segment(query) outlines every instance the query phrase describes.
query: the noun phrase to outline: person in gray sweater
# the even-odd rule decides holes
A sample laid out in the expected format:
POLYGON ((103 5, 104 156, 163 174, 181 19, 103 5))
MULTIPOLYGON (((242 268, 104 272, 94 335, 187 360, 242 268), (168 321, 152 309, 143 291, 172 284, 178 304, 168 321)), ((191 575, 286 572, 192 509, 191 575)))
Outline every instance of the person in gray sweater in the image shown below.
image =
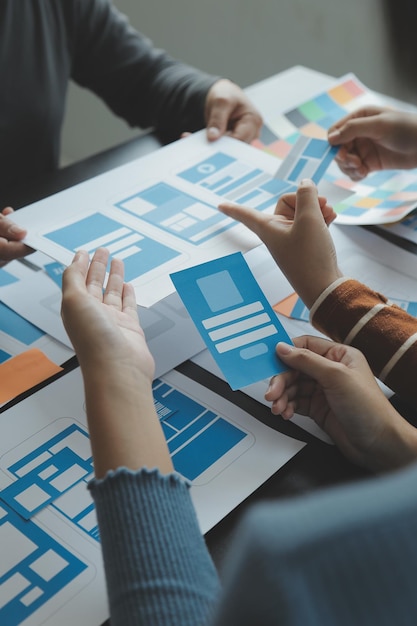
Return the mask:
POLYGON ((163 143, 179 138, 183 132, 192 132, 207 126, 208 140, 215 140, 227 131, 235 138, 249 142, 258 135, 262 122, 260 115, 241 89, 231 81, 204 73, 173 58, 163 50, 156 48, 148 38, 134 29, 124 15, 108 0, 0 0, 0 74, 2 81, 0 100, 0 175, 0 261, 7 261, 28 254, 28 249, 21 242, 26 233, 10 220, 9 193, 17 185, 57 168, 59 160, 60 136, 65 110, 67 89, 70 79, 90 90, 103 100, 110 109, 130 125, 144 128, 153 127, 163 143))

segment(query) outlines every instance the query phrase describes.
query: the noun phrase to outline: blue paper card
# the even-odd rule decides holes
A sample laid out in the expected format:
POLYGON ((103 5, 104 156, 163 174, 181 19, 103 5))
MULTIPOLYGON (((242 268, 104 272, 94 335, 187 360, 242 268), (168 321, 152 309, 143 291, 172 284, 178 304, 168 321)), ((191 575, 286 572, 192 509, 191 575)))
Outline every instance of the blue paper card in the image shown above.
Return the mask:
POLYGON ((236 390, 289 369, 276 357, 275 346, 280 341, 292 343, 255 279, 242 254, 239 252, 171 274, 171 278, 185 306, 208 348, 224 375, 231 388, 236 390))

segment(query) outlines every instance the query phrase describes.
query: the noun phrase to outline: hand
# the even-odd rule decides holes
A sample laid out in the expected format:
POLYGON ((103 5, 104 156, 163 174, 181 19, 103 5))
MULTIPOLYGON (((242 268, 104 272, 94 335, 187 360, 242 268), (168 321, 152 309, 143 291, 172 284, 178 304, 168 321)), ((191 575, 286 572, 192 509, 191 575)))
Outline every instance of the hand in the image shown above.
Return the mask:
POLYGON ((232 137, 243 141, 249 143, 258 137, 263 122, 260 114, 252 104, 239 86, 226 79, 221 79, 214 83, 208 92, 206 99, 205 110, 205 115, 207 131, 207 137, 209 141, 213 141, 226 134, 232 137))
POLYGON ((295 413, 310 416, 331 438, 346 457, 355 463, 373 470, 393 469, 417 460, 417 430, 401 417, 380 390, 362 353, 353 348, 316 337, 305 336, 294 339, 294 347, 281 343, 277 345, 277 353, 280 359, 292 369, 271 379, 270 386, 264 398, 272 402, 272 413, 281 414, 284 419, 290 419, 295 413))
POLYGON ((152 392, 152 381, 154 373, 154 361, 147 347, 144 335, 138 320, 135 296, 132 286, 123 282, 123 261, 112 259, 108 282, 103 294, 103 287, 109 255, 107 250, 97 249, 90 265, 87 252, 81 251, 76 254, 72 263, 63 274, 62 316, 65 327, 74 346, 82 371, 84 382, 87 414, 96 476, 103 477, 110 470, 123 466, 135 470, 141 467, 158 467, 162 473, 172 472, 172 465, 166 443, 154 406, 152 392))
POLYGON ((5 207, 0 213, 0 267, 15 259, 20 258, 32 253, 34 250, 21 242, 27 234, 26 230, 15 224, 7 217, 15 211, 10 207, 5 207))
POLYGON ((106 288, 103 295, 103 287, 109 255, 106 249, 98 249, 95 254, 91 263, 87 252, 81 251, 76 254, 72 263, 63 274, 62 316, 65 327, 72 342, 81 366, 85 369, 103 367, 134 369, 152 383, 154 371, 154 362, 146 344, 144 334, 138 319, 135 294, 132 286, 123 282, 124 267, 121 261, 113 258, 106 288))
POLYGON ((385 169, 408 169, 417 167, 417 114, 395 111, 384 107, 368 106, 344 117, 329 129, 328 136, 330 144, 342 146, 335 158, 341 170, 353 180, 360 180, 367 176, 370 172, 385 169))
POLYGON ((327 227, 337 216, 324 197, 318 197, 315 185, 310 180, 301 182, 296 194, 285 194, 278 200, 274 215, 268 215, 252 209, 225 202, 220 205, 219 209, 228 216, 241 222, 257 234, 267 247, 276 262, 306 306, 310 308, 325 289, 343 274, 338 270, 335 248, 327 227))

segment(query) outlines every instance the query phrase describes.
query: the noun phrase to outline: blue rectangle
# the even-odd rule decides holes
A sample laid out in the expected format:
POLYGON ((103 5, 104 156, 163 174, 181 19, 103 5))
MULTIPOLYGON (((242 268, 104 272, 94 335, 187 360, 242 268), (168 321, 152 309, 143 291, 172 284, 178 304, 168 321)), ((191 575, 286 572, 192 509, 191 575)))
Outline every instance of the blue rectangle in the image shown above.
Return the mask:
POLYGON ((0 330, 22 343, 26 345, 30 345, 45 335, 45 333, 8 307, 4 303, 0 302, 0 330))
POLYGON ((295 304, 291 313, 291 317, 295 319, 297 319, 305 321, 309 321, 309 311, 308 309, 300 298, 298 298, 295 304))
MULTIPOLYGON (((1 505, 6 513, 0 520, 0 525, 7 523, 15 529, 17 538, 19 534, 33 543, 33 551, 27 556, 18 562, 0 577, 0 584, 6 583, 16 574, 21 575, 28 583, 26 588, 16 595, 11 595, 0 608, 0 624, 10 626, 16 626, 26 621, 41 607, 79 575, 87 568, 87 564, 83 562, 75 555, 57 541, 37 524, 24 520, 16 513, 5 505, 1 505), (48 552, 56 554, 61 560, 63 567, 59 572, 47 579, 41 576, 31 567, 34 563, 48 552), (41 591, 38 597, 31 603, 22 602, 22 598, 36 588, 41 591)), ((43 618, 48 619, 47 612, 43 618)))
POLYGON ((5 351, 0 349, 0 363, 2 363, 9 359, 12 356, 6 352, 5 351))
POLYGON ((0 269, 0 287, 12 284, 18 281, 18 279, 13 275, 8 272, 4 269, 0 269))
POLYGON ((236 253, 172 274, 171 278, 181 298, 210 352, 222 371, 232 389, 237 389, 271 376, 287 369, 276 355, 275 346, 278 341, 291 342, 288 336, 261 290, 241 253, 236 253), (227 281, 220 278, 227 276, 227 281), (207 298, 207 284, 209 293, 207 298))
POLYGON ((198 433, 210 423, 216 417, 212 412, 207 412, 194 422, 189 425, 185 430, 179 433, 174 437, 169 440, 168 445, 169 452, 172 454, 185 443, 189 441, 192 437, 198 433))
POLYGON ((176 199, 182 195, 180 191, 164 183, 159 183, 155 185, 128 199, 122 202, 126 202, 131 199, 137 196, 148 202, 152 204, 156 207, 176 199))
POLYGON ((331 97, 326 93, 324 93, 313 100, 322 110, 322 111, 326 113, 330 113, 332 111, 336 108, 339 109, 339 107, 331 97))
POLYGON ((206 410, 203 406, 194 400, 174 389, 166 398, 161 397, 157 389, 154 393, 154 397, 160 402, 170 409, 171 409, 171 413, 164 417, 164 421, 173 428, 179 431, 183 429, 192 421, 202 414, 206 410))
POLYGON ((308 158, 312 158, 321 159, 326 153, 329 147, 328 141, 317 139, 311 139, 305 148, 302 155, 308 158))
POLYGON ((298 178, 301 174, 308 162, 308 160, 304 158, 299 158, 299 159, 296 163, 293 169, 287 177, 287 180, 294 182, 297 182, 298 178))
POLYGON ((280 194, 285 193, 294 188, 292 184, 286 181, 282 180, 278 178, 272 178, 271 180, 261 185, 260 189, 269 193, 275 196, 282 195, 280 194))
POLYGON ((206 178, 212 175, 236 161, 235 158, 220 152, 178 174, 178 176, 191 183, 198 184, 206 178))
POLYGON ((212 465, 242 440, 247 434, 222 418, 220 418, 210 426, 184 448, 174 455, 172 459, 176 470, 189 480, 193 480, 212 465))
POLYGON ((230 307, 237 306, 243 303, 243 299, 236 286, 229 272, 225 270, 203 277, 196 281, 199 288, 203 295, 210 310, 214 313, 230 307))
POLYGON ((45 234, 45 237, 69 250, 74 251, 78 248, 82 247, 87 243, 121 228, 123 225, 108 217, 99 213, 95 213, 74 223, 45 234))
POLYGON ((319 166, 316 170, 311 178, 315 184, 318 184, 336 155, 340 147, 330 147, 328 153, 322 161, 319 166))

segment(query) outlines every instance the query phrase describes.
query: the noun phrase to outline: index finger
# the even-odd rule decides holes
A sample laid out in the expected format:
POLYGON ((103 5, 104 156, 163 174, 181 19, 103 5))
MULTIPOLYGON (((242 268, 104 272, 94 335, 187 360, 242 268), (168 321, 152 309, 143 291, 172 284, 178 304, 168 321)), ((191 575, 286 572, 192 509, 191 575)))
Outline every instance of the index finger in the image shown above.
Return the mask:
POLYGON ((240 222, 254 232, 259 236, 265 223, 270 220, 270 216, 265 215, 259 211, 251 208, 229 202, 222 202, 218 207, 220 211, 235 220, 240 222))

